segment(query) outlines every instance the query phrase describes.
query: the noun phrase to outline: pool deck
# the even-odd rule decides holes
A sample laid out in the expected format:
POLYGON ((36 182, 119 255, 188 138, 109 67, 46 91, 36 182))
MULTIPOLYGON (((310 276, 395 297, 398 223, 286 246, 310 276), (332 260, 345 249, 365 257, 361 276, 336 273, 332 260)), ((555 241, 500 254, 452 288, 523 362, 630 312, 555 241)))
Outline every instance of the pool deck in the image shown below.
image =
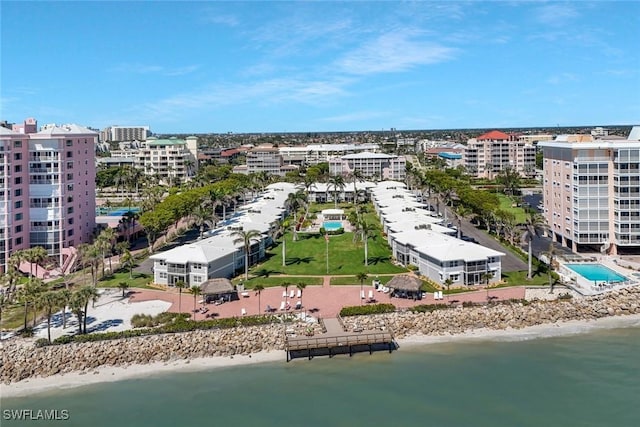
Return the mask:
POLYGON ((579 262, 575 260, 571 260, 571 262, 562 262, 561 267, 559 272, 562 278, 569 284, 576 287, 578 291, 585 295, 597 295, 611 290, 640 285, 640 273, 633 270, 622 267, 616 263, 617 257, 613 256, 604 255, 602 256, 593 256, 583 262, 579 262), (568 267, 567 264, 583 264, 581 265, 596 264, 606 267, 627 280, 623 282, 608 283, 604 281, 596 281, 590 280, 568 267), (567 269, 572 272, 568 274, 563 269, 567 269))

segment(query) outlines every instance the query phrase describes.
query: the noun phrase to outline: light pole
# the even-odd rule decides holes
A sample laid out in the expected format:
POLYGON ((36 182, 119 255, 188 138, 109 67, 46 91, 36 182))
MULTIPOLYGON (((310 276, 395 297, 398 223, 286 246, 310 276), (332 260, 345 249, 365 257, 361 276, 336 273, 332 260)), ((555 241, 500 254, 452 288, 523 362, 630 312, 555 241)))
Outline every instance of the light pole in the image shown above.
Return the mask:
POLYGON ((326 274, 329 274, 329 238, 328 234, 325 234, 326 250, 326 274))

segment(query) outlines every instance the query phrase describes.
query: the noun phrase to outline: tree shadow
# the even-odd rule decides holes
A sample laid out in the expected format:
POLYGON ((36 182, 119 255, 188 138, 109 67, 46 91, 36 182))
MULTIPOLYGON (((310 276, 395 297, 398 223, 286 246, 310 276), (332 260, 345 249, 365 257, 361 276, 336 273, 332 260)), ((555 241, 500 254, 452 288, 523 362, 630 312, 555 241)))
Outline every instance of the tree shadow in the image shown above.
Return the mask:
POLYGON ((313 257, 302 257, 304 258, 296 257, 289 257, 291 258, 287 258, 286 265, 291 265, 308 264, 316 259, 313 257))
POLYGON ((279 271, 270 269, 263 268, 263 269, 258 270, 253 273, 256 277, 268 278, 271 274, 276 274, 280 273, 279 271))
POLYGON ((387 256, 377 256, 375 257, 369 257, 367 261, 367 264, 371 264, 376 265, 379 263, 389 262, 389 257, 387 256))

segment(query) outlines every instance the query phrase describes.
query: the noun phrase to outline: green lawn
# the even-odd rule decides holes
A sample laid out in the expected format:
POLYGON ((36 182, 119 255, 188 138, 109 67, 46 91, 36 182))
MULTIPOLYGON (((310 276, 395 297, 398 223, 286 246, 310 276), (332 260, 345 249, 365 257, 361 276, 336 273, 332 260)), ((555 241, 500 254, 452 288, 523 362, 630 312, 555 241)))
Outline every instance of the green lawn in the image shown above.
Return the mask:
POLYGON ((255 285, 260 284, 265 287, 274 287, 281 286, 282 283, 288 282, 293 284, 292 288, 295 288, 295 285, 299 283, 304 283, 309 286, 322 285, 323 281, 322 277, 297 277, 293 276, 279 277, 251 277, 246 283, 244 280, 244 276, 236 278, 232 281, 234 284, 244 283, 246 288, 253 289, 255 285))
POLYGON ((104 278, 98 279, 97 287, 112 288, 118 287, 119 282, 124 282, 128 283, 130 288, 146 288, 153 289, 147 285, 154 279, 151 275, 142 273, 133 273, 133 278, 129 278, 129 271, 125 272, 117 272, 112 275, 108 275, 104 278))
MULTIPOLYGON (((267 277, 271 275, 283 274, 292 275, 355 275, 361 272, 365 272, 369 274, 402 273, 408 270, 391 263, 391 251, 386 241, 381 235, 379 221, 373 212, 373 207, 369 204, 365 215, 366 221, 375 227, 374 235, 368 239, 368 267, 364 266, 364 245, 362 241, 353 242, 353 233, 329 236, 328 253, 328 272, 327 268, 327 245, 323 236, 319 234, 298 233, 298 240, 294 242, 292 238, 292 233, 288 230, 285 235, 276 246, 270 249, 265 260, 250 270, 251 275, 267 277), (282 239, 286 239, 286 264, 282 265, 282 239)), ((309 211, 315 213, 327 208, 333 208, 334 204, 312 204, 309 211)), ((355 207, 352 203, 342 203, 338 205, 347 214, 355 207)))
POLYGON ((534 268, 534 274, 531 280, 527 280, 527 270, 518 271, 512 272, 502 272, 502 279, 506 282, 498 287, 530 285, 535 286, 541 286, 548 285, 549 281, 548 277, 546 273, 542 274, 536 274, 535 267, 534 268))
POLYGON ((503 194, 497 194, 500 202, 500 209, 514 214, 518 224, 524 224, 527 218, 527 214, 524 208, 520 207, 514 206, 517 202, 513 199, 503 194))
POLYGON ((368 267, 364 267, 364 251, 362 242, 353 243, 353 233, 345 233, 341 235, 330 236, 328 246, 329 267, 327 273, 327 245, 323 236, 316 234, 308 234, 298 233, 299 240, 294 242, 291 233, 287 233, 284 237, 286 241, 286 265, 282 267, 282 240, 275 247, 268 251, 266 260, 251 269, 251 275, 272 275, 276 274, 299 275, 324 275, 328 274, 353 275, 363 272, 370 274, 397 273, 408 271, 391 263, 391 252, 386 241, 378 232, 375 236, 368 239, 368 267))

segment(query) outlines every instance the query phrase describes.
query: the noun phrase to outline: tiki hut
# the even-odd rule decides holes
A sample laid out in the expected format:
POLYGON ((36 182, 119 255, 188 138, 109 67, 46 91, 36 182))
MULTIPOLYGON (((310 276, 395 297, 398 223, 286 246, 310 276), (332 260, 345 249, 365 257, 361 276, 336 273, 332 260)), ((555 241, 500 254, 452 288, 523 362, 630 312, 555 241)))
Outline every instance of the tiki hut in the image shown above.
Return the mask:
POLYGON ((398 275, 394 277, 385 285, 392 290, 392 296, 403 298, 422 299, 422 292, 420 289, 422 282, 420 279, 414 276, 404 274, 406 275, 398 275))
POLYGON ((208 280, 201 285, 201 293, 204 299, 208 303, 214 301, 218 301, 222 300, 227 301, 237 300, 238 298, 237 291, 229 279, 225 278, 214 278, 208 280))

